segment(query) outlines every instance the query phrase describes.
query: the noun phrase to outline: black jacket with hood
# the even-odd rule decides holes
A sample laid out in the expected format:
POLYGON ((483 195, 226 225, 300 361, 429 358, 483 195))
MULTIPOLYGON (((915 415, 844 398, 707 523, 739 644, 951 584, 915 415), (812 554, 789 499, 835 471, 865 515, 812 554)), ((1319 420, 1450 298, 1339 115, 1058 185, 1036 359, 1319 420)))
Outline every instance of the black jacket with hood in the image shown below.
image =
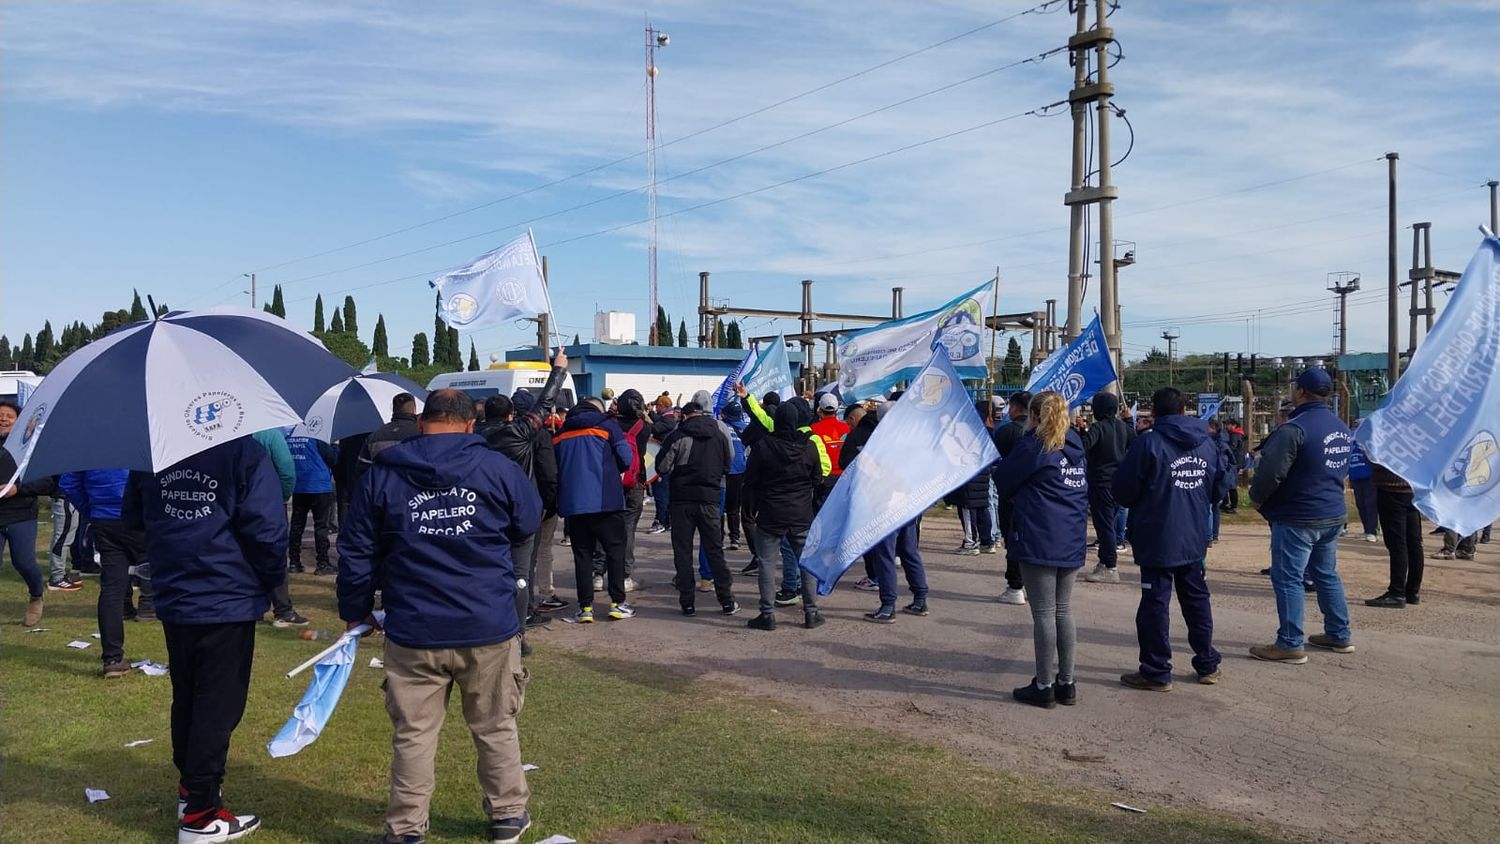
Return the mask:
POLYGON ((645 457, 653 429, 653 424, 646 412, 644 398, 636 389, 625 389, 617 398, 619 414, 618 423, 623 432, 629 437, 631 429, 640 423, 640 427, 635 436, 636 453, 640 456, 636 488, 644 489, 648 474, 645 467, 645 457))
POLYGON ((360 475, 367 471, 382 451, 419 434, 418 418, 415 414, 395 413, 389 422, 372 432, 365 441, 358 458, 358 468, 360 475))
POLYGON ((760 440, 750 452, 744 480, 751 492, 749 498, 757 526, 769 534, 806 533, 815 513, 814 500, 822 479, 821 461, 815 445, 800 431, 801 414, 793 402, 778 405, 774 419, 776 431, 760 440))
POLYGON ((656 459, 656 472, 670 479, 670 498, 673 503, 678 501, 718 505, 733 455, 729 441, 720 428, 720 423, 712 417, 701 413, 686 417, 664 441, 656 459))
POLYGON ((1091 402, 1095 420, 1082 435, 1087 460, 1088 474, 1087 479, 1091 489, 1109 487, 1117 468, 1135 439, 1134 426, 1119 418, 1119 399, 1114 394, 1102 392, 1095 395, 1091 402))

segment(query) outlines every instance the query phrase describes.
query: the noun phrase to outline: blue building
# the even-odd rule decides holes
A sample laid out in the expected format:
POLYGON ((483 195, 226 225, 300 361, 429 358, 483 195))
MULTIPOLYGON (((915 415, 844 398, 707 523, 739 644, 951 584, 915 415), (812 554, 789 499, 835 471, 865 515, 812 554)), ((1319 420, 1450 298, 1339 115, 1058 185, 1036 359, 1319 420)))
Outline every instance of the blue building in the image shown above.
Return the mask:
MULTIPOLYGON (((666 391, 676 403, 687 402, 694 392, 701 389, 714 390, 734 369, 747 352, 740 349, 688 348, 615 344, 591 343, 566 346, 564 350, 569 358, 569 371, 579 396, 598 396, 606 387, 617 394, 626 389, 637 389, 649 402, 666 391)), ((538 347, 506 352, 506 361, 542 361, 543 353, 538 347)), ((787 350, 795 379, 802 362, 802 352, 787 350)))

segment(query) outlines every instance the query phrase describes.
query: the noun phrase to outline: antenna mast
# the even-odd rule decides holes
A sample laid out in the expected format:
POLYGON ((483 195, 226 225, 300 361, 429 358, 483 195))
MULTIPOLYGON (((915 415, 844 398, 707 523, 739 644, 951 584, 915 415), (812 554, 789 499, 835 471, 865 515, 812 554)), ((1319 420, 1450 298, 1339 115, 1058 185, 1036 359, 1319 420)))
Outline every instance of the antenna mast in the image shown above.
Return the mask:
POLYGON ((658 345, 658 318, 657 213, 657 190, 656 157, 657 150, 655 81, 658 72, 654 57, 656 48, 668 46, 669 37, 651 26, 648 18, 645 29, 645 47, 647 90, 646 139, 647 147, 647 196, 649 227, 648 272, 649 284, 648 345, 658 345))

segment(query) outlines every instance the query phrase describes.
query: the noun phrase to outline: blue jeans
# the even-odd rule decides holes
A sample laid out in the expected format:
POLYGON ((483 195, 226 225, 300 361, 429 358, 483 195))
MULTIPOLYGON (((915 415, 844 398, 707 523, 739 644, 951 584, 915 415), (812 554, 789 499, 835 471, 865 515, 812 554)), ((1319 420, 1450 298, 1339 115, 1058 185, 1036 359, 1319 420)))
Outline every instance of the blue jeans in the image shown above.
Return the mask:
POLYGON ((897 601, 896 566, 898 557, 914 600, 926 599, 928 588, 923 561, 918 547, 921 517, 919 516, 882 540, 867 553, 867 562, 873 563, 882 606, 894 607, 897 601))
POLYGON ((1350 640, 1351 635, 1346 599, 1341 581, 1336 571, 1336 549, 1341 526, 1305 527, 1273 522, 1271 526, 1271 578, 1276 600, 1279 623, 1277 646, 1289 649, 1301 649, 1305 643, 1303 626, 1305 605, 1304 574, 1315 586, 1319 608, 1324 618, 1324 632, 1331 638, 1340 642, 1350 640))
POLYGON ((657 524, 665 528, 670 528, 670 506, 669 481, 666 476, 662 476, 654 486, 652 492, 656 506, 655 511, 655 520, 657 524))
POLYGON ((789 537, 784 536, 780 541, 779 549, 783 567, 781 586, 782 591, 791 592, 800 592, 803 579, 799 563, 801 547, 794 548, 789 537))
POLYGON ((1210 541, 1217 541, 1219 533, 1221 513, 1217 502, 1210 502, 1208 507, 1207 522, 1209 530, 1209 537, 1210 541))
POLYGON ((36 546, 38 535, 38 524, 34 514, 30 519, 0 526, 0 545, 8 545, 11 563, 26 585, 29 597, 34 598, 41 596, 45 591, 43 577, 37 563, 36 554, 36 546))
POLYGON ((998 515, 998 496, 996 487, 991 477, 988 487, 988 512, 990 529, 988 537, 980 537, 980 543, 995 546, 1001 542, 998 515))
POLYGON ((1128 540, 1128 528, 1127 530, 1129 509, 1120 505, 1117 512, 1116 523, 1116 536, 1118 541, 1122 544, 1128 540))

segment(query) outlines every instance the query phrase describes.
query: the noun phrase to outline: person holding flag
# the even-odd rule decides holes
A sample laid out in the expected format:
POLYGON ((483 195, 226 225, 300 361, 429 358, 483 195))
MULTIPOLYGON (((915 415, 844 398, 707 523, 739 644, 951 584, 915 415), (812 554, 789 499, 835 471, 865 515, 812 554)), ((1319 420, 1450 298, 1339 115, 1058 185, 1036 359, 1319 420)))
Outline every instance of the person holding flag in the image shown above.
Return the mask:
POLYGON ((385 819, 385 842, 420 840, 427 830, 430 800, 435 784, 435 757, 451 688, 456 682, 462 694, 464 715, 478 752, 478 773, 492 843, 515 844, 529 826, 529 789, 522 768, 516 719, 523 706, 528 674, 521 661, 521 621, 514 609, 518 585, 513 549, 538 531, 543 505, 535 484, 515 462, 489 449, 484 439, 474 433, 473 401, 458 389, 442 389, 429 394, 421 416, 421 435, 385 450, 363 478, 338 543, 340 566, 337 587, 340 617, 352 628, 362 624, 381 627, 373 614, 374 592, 381 589, 384 608, 386 703, 394 728, 389 802, 385 819))
POLYGON ((1006 533, 1007 558, 1018 563, 1032 612, 1036 672, 1030 684, 1013 690, 1016 701, 1044 708, 1076 704, 1077 695, 1074 672, 1075 627, 1071 611, 1071 593, 1076 573, 1085 564, 1089 510, 1084 444, 1072 426, 1067 401, 1057 392, 1045 391, 1031 398, 1026 433, 994 472, 1000 502, 1012 502, 1012 517, 1006 533))

